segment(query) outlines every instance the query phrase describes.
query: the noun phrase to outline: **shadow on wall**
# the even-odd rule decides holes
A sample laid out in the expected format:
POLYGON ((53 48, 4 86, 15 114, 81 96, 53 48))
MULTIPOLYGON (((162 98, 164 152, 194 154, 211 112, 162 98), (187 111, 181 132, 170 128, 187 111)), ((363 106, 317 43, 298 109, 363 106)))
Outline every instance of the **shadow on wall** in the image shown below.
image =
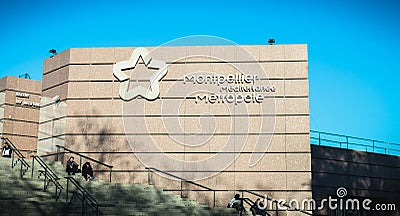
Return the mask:
MULTIPOLYGON (((132 163, 132 159, 131 155, 124 155, 116 153, 122 151, 130 151, 130 147, 126 139, 121 139, 122 135, 115 136, 116 131, 111 124, 112 120, 111 118, 100 118, 96 116, 102 115, 97 111, 92 109, 90 116, 86 116, 85 118, 81 118, 75 123, 74 127, 76 127, 73 131, 79 131, 80 134, 69 135, 67 136, 65 146, 73 151, 82 152, 89 152, 84 154, 84 155, 108 164, 114 166, 113 170, 136 169, 140 168, 140 164, 132 163)), ((121 172, 117 173, 113 172, 113 181, 122 182, 135 182, 135 178, 136 176, 134 172, 127 172, 125 173, 121 172)), ((108 179, 109 175, 108 168, 100 165, 96 165, 96 163, 91 163, 94 170, 104 170, 104 172, 97 172, 96 176, 102 179, 108 179)), ((144 182, 136 182, 140 184, 144 182)))
MULTIPOLYGON (((74 135, 68 135, 66 140, 65 147, 78 152, 100 152, 95 154, 83 153, 85 155, 107 164, 111 164, 111 158, 107 152, 111 152, 113 151, 112 147, 113 143, 112 133, 112 129, 110 125, 102 125, 95 122, 96 118, 91 117, 87 117, 83 120, 79 120, 76 126, 81 133, 79 136, 84 139, 78 138, 74 135), (88 131, 97 131, 94 133, 88 133, 88 131)), ((104 167, 99 166, 92 162, 93 169, 104 169, 104 167)))

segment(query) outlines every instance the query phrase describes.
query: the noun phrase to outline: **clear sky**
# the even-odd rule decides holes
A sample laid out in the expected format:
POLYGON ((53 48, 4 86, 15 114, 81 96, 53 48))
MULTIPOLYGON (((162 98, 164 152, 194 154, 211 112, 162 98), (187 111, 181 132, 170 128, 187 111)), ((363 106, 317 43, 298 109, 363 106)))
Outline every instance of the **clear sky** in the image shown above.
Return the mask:
POLYGON ((17 76, 28 72, 33 79, 41 79, 43 60, 49 56, 48 50, 53 49, 60 51, 73 47, 156 46, 179 37, 193 35, 212 35, 222 37, 240 44, 265 44, 269 38, 275 38, 278 44, 308 44, 309 55, 310 107, 312 129, 391 141, 400 143, 400 92, 399 87, 400 69, 400 0, 338 0, 326 1, 322 0, 308 1, 289 0, 263 1, 210 1, 206 0, 190 2, 154 1, 98 1, 66 1, 62 4, 58 1, 0 1, 0 48, 2 52, 0 62, 0 76, 12 75, 17 76))

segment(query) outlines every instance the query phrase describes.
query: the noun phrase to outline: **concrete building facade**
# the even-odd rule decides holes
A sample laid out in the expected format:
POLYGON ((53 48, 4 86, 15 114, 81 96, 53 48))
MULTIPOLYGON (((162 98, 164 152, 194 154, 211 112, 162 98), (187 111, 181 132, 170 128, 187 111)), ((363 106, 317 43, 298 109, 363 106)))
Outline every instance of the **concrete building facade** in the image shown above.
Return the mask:
MULTIPOLYGON (((113 165, 113 181, 140 183, 147 183, 148 177, 145 167, 156 167, 183 178, 192 180, 217 190, 218 205, 226 205, 226 199, 240 189, 253 190, 270 196, 289 200, 311 198, 311 161, 309 128, 307 45, 259 45, 255 46, 202 46, 123 48, 95 48, 69 49, 44 61, 42 103, 38 147, 39 155, 57 151, 55 145, 61 145, 113 165)), ((179 190, 180 182, 152 172, 151 183, 168 190, 179 190)), ((194 190, 188 196, 202 202, 208 202, 211 195, 195 190, 188 185, 184 186, 194 190)))

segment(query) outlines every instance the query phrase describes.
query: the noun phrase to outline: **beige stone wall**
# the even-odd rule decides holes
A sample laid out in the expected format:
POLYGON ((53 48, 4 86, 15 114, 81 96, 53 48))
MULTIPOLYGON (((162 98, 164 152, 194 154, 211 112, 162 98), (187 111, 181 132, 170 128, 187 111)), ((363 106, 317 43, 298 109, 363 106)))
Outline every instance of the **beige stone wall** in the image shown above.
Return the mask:
POLYGON ((0 91, 1 117, 0 121, 1 127, 1 135, 10 139, 13 144, 24 153, 31 151, 36 151, 37 146, 38 128, 40 108, 39 108, 41 91, 41 81, 25 79, 8 76, 0 79, 0 91), (23 97, 16 95, 18 92, 29 94, 29 98, 28 96, 23 97), (38 103, 34 106, 28 104, 24 104, 24 102, 31 102, 38 103), (23 103, 20 104, 15 101, 19 100, 23 103))
MULTIPOLYGON (((145 122, 146 126, 135 125, 129 134, 134 142, 145 144, 149 139, 156 143, 159 148, 176 158, 187 161, 205 159, 221 149, 225 143, 246 140, 244 148, 234 148, 228 153, 234 162, 219 174, 197 182, 212 188, 222 190, 218 196, 222 205, 234 192, 229 190, 245 189, 258 191, 280 199, 311 197, 311 160, 309 134, 308 75, 307 49, 306 45, 262 45, 258 46, 241 46, 162 47, 151 53, 153 59, 164 60, 168 65, 168 72, 160 84, 160 98, 154 101, 138 98, 128 102, 123 102, 119 95, 120 82, 113 76, 113 67, 116 62, 128 60, 134 48, 103 48, 69 49, 45 61, 43 76, 43 97, 49 104, 46 109, 41 109, 41 117, 38 148, 44 153, 54 152, 54 142, 77 151, 84 151, 88 155, 101 160, 114 166, 113 180, 123 182, 147 183, 147 174, 144 166, 136 158, 126 138, 123 117, 129 118, 134 122, 145 122), (223 104, 194 104, 194 97, 188 97, 187 92, 205 89, 203 86, 182 84, 185 74, 202 71, 228 74, 238 72, 238 67, 244 69, 243 73, 258 73, 256 67, 261 67, 267 74, 258 74, 262 85, 270 84, 276 87, 276 92, 264 94, 273 110, 261 109, 259 104, 249 104, 244 110, 239 106, 223 104), (249 166, 248 162, 254 147, 260 138, 271 144, 261 161, 254 166, 249 166), (189 147, 179 144, 176 139, 184 140, 184 142, 201 140, 202 136, 211 134, 210 139, 203 145, 196 147, 189 147), (141 108, 127 116, 123 109, 129 103, 141 108), (178 123, 175 127, 166 129, 164 123, 172 120, 178 123), (206 125, 199 125, 199 117, 206 112, 210 114, 203 117, 206 125), (58 105, 50 101, 57 95, 61 98, 58 105), (194 55, 194 57, 177 60, 180 56, 194 55), (207 131, 207 124, 214 126, 215 130, 207 131), (264 131, 265 123, 272 123, 264 131), (240 125, 249 124, 248 130, 240 125), (243 49, 250 53, 243 55, 243 49), (237 152, 240 153, 234 161, 237 152)), ((178 183, 152 173, 152 180, 155 185, 166 189, 175 190, 180 188, 178 183)), ((145 76, 137 75, 130 85, 144 84, 145 76)), ((144 74, 138 65, 135 73, 144 74)), ((242 143, 234 143, 233 146, 241 146, 242 143)), ((197 170, 184 170, 191 173, 197 170)), ((149 51, 155 48, 147 47, 149 51)))

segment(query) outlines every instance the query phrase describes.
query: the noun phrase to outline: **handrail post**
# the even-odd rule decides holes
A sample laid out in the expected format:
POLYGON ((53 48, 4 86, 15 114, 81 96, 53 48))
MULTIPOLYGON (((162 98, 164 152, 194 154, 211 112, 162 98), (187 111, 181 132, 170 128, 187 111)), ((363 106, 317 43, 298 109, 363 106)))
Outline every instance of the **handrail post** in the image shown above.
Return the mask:
POLYGON ((84 215, 85 205, 84 207, 85 203, 85 191, 83 191, 82 194, 82 215, 84 215))
POLYGON ((59 150, 60 148, 57 144, 56 148, 57 146, 56 153, 56 157, 55 161, 58 161, 59 159, 59 150))
POLYGON ((279 209, 278 211, 279 206, 278 201, 275 201, 276 206, 275 204, 276 208, 276 216, 279 216, 279 209))
POLYGON ((33 178, 34 172, 34 166, 35 156, 33 156, 32 159, 32 163, 31 174, 31 178, 33 178))
POLYGON ((183 198, 183 182, 181 179, 180 184, 180 197, 183 198))
POLYGON ((20 165, 21 165, 20 168, 20 176, 22 179, 23 175, 22 170, 23 164, 21 160, 20 165))
POLYGON ((151 168, 147 168, 148 172, 148 185, 150 185, 151 180, 150 177, 151 179, 150 169, 151 168))
POLYGON ((375 141, 374 140, 372 141, 373 143, 372 149, 373 148, 372 152, 376 152, 374 151, 375 145, 375 141))
POLYGON ((67 177, 66 191, 66 206, 68 206, 68 196, 69 184, 69 180, 67 177))
POLYGON ((214 197, 214 202, 213 207, 216 207, 216 192, 214 189, 213 193, 214 197))
POLYGON ((110 167, 110 177, 109 180, 111 184, 112 181, 112 167, 110 167))
POLYGON ((47 173, 47 168, 45 168, 45 172, 44 181, 44 189, 42 190, 46 191, 46 187, 47 173))
POLYGON ((348 140, 348 136, 346 136, 347 149, 348 149, 349 141, 348 140))
POLYGON ((320 147, 321 143, 321 134, 322 133, 318 132, 318 144, 320 147))
POLYGON ((57 191, 58 193, 58 186, 56 184, 55 189, 56 202, 58 200, 57 195, 58 195, 57 191))
POLYGON ((14 151, 15 152, 13 148, 12 154, 11 167, 12 168, 14 168, 14 153, 15 155, 14 151))

